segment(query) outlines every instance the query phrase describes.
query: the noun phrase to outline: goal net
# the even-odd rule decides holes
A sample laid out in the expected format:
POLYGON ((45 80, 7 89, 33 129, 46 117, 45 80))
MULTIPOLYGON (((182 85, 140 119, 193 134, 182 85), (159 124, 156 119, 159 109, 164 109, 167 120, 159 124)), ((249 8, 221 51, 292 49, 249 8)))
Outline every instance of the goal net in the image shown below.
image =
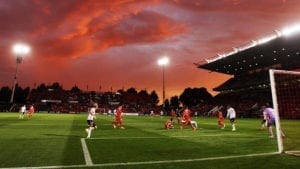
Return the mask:
POLYGON ((296 155, 300 155, 300 72, 293 71, 277 70, 270 70, 269 72, 270 76, 272 96, 273 106, 274 106, 276 129, 278 146, 278 150, 280 153, 284 152, 290 154, 296 155), (280 131, 282 130, 286 137, 281 137, 280 131))

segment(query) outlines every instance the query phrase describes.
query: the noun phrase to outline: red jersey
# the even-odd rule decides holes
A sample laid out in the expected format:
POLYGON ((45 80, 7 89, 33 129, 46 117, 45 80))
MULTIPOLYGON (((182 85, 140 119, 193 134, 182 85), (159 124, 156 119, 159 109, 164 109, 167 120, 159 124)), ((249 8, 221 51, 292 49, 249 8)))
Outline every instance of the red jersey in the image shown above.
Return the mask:
POLYGON ((218 112, 218 119, 219 121, 223 121, 224 119, 222 112, 218 112))
POLYGON ((119 119, 122 117, 122 106, 119 106, 117 109, 117 111, 115 117, 119 119))
POLYGON ((113 122, 113 127, 115 128, 119 125, 121 129, 126 129, 123 127, 122 118, 122 106, 119 106, 116 111, 115 118, 113 122))
POLYGON ((183 118, 185 122, 190 122, 190 117, 191 111, 190 110, 186 108, 183 113, 183 118))
POLYGON ((29 113, 34 113, 34 107, 32 106, 30 106, 29 111, 29 113))
POLYGON ((165 128, 168 129, 173 127, 172 121, 171 120, 167 120, 165 123, 165 128))

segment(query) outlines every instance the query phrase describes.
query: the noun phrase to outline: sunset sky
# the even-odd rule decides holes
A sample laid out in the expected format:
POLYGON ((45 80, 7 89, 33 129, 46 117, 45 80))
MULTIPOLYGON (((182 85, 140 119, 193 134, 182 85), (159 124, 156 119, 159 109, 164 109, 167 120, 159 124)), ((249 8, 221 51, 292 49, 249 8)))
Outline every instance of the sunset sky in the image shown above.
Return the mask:
POLYGON ((20 42, 25 43, 31 46, 31 53, 25 57, 19 68, 18 77, 18 84, 24 87, 42 83, 51 84, 58 81, 66 89, 70 89, 75 84, 85 91, 88 84, 90 90, 98 91, 100 86, 102 91, 108 91, 111 87, 115 90, 123 88, 127 89, 134 86, 137 90, 145 89, 149 92, 155 90, 161 97, 162 89, 162 68, 157 65, 157 60, 163 56, 169 56, 170 64, 165 68, 166 82, 166 98, 179 94, 187 87, 206 87, 209 92, 215 87, 226 81, 229 77, 221 74, 211 73, 205 70, 198 69, 193 63, 205 63, 205 58, 209 58, 247 43, 252 40, 260 38, 271 33, 275 30, 300 22, 300 0, 295 0, 0 0, 0 86, 12 86, 16 63, 16 58, 11 49, 14 44, 20 42))

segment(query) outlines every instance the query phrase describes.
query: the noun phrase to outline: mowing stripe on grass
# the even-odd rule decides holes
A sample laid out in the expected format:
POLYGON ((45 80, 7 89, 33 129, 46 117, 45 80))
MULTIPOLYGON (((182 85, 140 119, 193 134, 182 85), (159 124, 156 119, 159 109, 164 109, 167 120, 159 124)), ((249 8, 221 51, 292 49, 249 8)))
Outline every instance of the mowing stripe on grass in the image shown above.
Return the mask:
MULTIPOLYGON (((247 157, 262 156, 277 155, 281 153, 275 152, 271 152, 269 153, 261 153, 255 154, 239 155, 227 156, 217 157, 213 157, 194 159, 188 159, 176 160, 172 160, 152 161, 135 162, 131 162, 111 163, 96 164, 88 165, 70 165, 54 166, 50 166, 30 167, 14 167, 14 169, 46 169, 46 168, 50 169, 63 168, 75 168, 96 167, 100 167, 119 166, 140 165, 155 164, 175 163, 191 162, 202 161, 218 160, 227 159, 240 158, 247 157)), ((13 169, 11 168, 0 168, 1 169, 13 169)))
POLYGON ((85 138, 81 138, 81 142, 83 151, 84 158, 86 163, 86 165, 90 166, 93 165, 92 158, 91 160, 90 154, 87 147, 85 140, 85 138))

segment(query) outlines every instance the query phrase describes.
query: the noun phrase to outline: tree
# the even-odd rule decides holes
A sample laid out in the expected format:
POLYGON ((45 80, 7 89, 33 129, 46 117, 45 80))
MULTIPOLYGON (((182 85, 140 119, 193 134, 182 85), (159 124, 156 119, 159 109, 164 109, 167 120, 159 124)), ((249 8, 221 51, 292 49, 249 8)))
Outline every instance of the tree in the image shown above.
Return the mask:
POLYGON ((157 105, 158 103, 159 102, 157 93, 154 91, 152 91, 150 95, 150 96, 152 100, 152 104, 157 105))
POLYGON ((141 97, 145 97, 149 96, 148 92, 145 90, 140 90, 142 91, 138 92, 138 95, 141 97))
POLYGON ((7 102, 11 101, 10 100, 11 92, 12 92, 10 88, 7 86, 3 87, 2 87, 0 91, 0 101, 7 102))
POLYGON ((213 98, 211 94, 207 92, 207 89, 202 87, 200 88, 196 88, 190 89, 192 88, 186 88, 182 94, 180 95, 179 99, 185 106, 189 106, 190 107, 199 105, 211 100, 213 98))
POLYGON ((164 106, 165 107, 163 107, 165 111, 169 111, 170 109, 170 103, 168 99, 165 99, 164 106))
POLYGON ((24 102, 25 101, 26 102, 30 93, 30 89, 31 91, 30 87, 26 87, 23 91, 24 102))
POLYGON ((129 95, 130 94, 136 95, 137 93, 136 89, 132 87, 130 88, 126 91, 129 95))
POLYGON ((48 91, 47 90, 47 88, 45 84, 44 83, 40 84, 37 88, 37 91, 40 92, 48 91))
POLYGON ((78 85, 76 85, 72 87, 70 91, 72 92, 70 93, 81 93, 81 90, 76 86, 78 85))
POLYGON ((15 90, 14 102, 19 103, 26 103, 26 100, 29 94, 30 90, 30 89, 31 88, 27 87, 24 89, 22 89, 17 83, 15 90))
POLYGON ((138 93, 138 97, 139 99, 138 100, 139 104, 146 105, 144 104, 151 103, 151 98, 147 91, 146 90, 142 90, 138 93))
POLYGON ((57 82, 54 82, 50 87, 54 90, 60 90, 58 91, 63 90, 61 85, 57 82))
POLYGON ((126 92, 122 89, 118 89, 120 90, 117 90, 117 94, 118 93, 122 95, 126 92))
POLYGON ((135 88, 131 87, 132 88, 127 89, 127 91, 122 93, 121 98, 123 103, 132 104, 137 104, 137 100, 138 100, 137 96, 138 96, 137 92, 135 88))
POLYGON ((173 96, 172 98, 171 96, 170 103, 170 107, 175 109, 179 108, 179 103, 180 105, 179 101, 179 97, 177 96, 173 96))

